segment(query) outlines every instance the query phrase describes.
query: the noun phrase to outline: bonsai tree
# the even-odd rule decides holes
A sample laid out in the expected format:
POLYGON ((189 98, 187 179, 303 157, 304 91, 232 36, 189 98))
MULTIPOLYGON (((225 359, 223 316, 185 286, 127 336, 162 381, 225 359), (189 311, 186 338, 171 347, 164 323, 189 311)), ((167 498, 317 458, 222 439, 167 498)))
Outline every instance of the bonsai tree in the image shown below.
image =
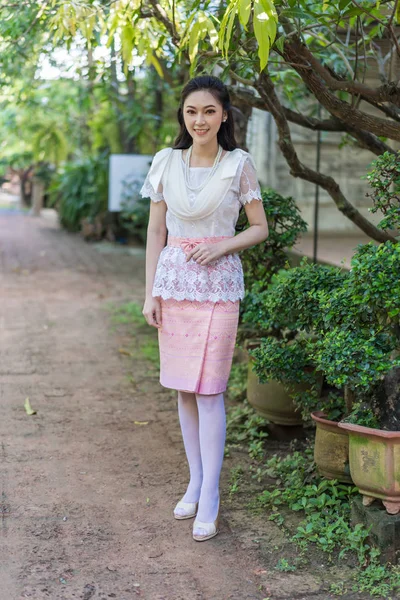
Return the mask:
POLYGON ((303 419, 308 420, 313 410, 323 410, 329 419, 334 420, 339 419, 344 413, 345 406, 343 394, 338 391, 336 386, 327 386, 326 377, 321 398, 321 367, 315 357, 316 346, 330 325, 324 318, 322 307, 329 297, 342 287, 346 274, 338 268, 311 264, 305 259, 300 266, 283 271, 274 276, 271 285, 259 296, 259 313, 247 311, 246 318, 255 317, 258 328, 267 334, 261 340, 260 346, 251 353, 254 358, 254 369, 262 383, 272 379, 279 381, 292 393, 295 404, 301 409, 303 419), (293 386, 299 383, 308 383, 307 391, 293 393, 293 386))
MULTIPOLYGON (((287 273, 276 275, 274 287, 264 292, 261 299, 265 324, 281 329, 285 333, 281 338, 267 337, 254 353, 256 371, 261 379, 278 378, 287 383, 311 376, 306 367, 322 371, 328 384, 341 391, 342 410, 351 413, 349 420, 372 427, 395 431, 400 429, 400 246, 395 238, 379 245, 372 243, 360 245, 351 262, 351 271, 318 265, 305 264, 287 273), (298 332, 295 339, 289 334, 294 331, 298 332)), ((373 211, 382 210, 384 217, 379 226, 396 234, 400 220, 400 166, 400 152, 395 161, 391 154, 385 154, 372 164, 372 169, 367 177, 373 189, 373 211)), ((309 394, 306 398, 296 398, 305 408, 322 401, 309 394)), ((332 396, 328 396, 327 405, 320 408, 330 407, 332 396)))

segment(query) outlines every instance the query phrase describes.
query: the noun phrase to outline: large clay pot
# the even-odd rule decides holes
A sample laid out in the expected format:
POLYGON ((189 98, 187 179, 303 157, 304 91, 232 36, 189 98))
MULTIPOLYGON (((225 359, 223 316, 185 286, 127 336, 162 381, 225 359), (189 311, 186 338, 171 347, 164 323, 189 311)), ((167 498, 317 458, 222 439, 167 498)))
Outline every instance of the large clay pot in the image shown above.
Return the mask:
POLYGON ((352 483, 349 465, 349 438, 346 430, 339 428, 339 423, 328 420, 322 411, 317 411, 310 414, 316 425, 316 432, 314 448, 314 459, 320 474, 328 479, 334 479, 346 483, 352 483))
POLYGON ((248 401, 259 414, 273 423, 281 425, 299 425, 303 422, 300 414, 296 409, 290 396, 281 383, 277 381, 272 380, 266 383, 260 383, 258 378, 252 367, 252 361, 250 358, 249 363, 247 386, 247 397, 248 401))
POLYGON ((394 432, 368 428, 363 426, 346 423, 339 423, 339 427, 349 432, 349 459, 351 476, 363 497, 363 505, 370 505, 375 498, 381 499, 386 509, 389 514, 396 514, 400 512, 400 431, 394 432))

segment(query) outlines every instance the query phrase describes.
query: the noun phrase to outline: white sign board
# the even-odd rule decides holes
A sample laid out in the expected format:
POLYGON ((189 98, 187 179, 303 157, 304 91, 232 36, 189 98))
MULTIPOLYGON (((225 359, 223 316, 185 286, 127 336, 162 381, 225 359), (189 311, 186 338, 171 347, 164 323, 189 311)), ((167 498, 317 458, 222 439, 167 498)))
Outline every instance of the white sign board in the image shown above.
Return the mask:
POLYGON ((136 189, 140 189, 148 172, 153 156, 149 155, 117 154, 111 154, 109 164, 109 186, 108 209, 111 212, 119 212, 121 209, 121 205, 129 194, 129 190, 136 189))

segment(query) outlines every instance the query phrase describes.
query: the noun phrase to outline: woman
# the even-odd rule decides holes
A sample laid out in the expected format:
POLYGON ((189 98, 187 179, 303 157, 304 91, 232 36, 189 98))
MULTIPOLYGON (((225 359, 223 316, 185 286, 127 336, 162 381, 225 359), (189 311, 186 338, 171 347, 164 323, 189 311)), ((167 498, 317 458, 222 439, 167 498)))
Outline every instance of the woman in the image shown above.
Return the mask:
POLYGON ((266 239, 269 233, 254 165, 248 154, 237 148, 228 90, 219 79, 209 76, 200 76, 190 81, 183 89, 178 114, 180 131, 173 148, 166 148, 156 154, 141 192, 143 197, 151 197, 146 256, 146 296, 143 312, 148 324, 158 328, 161 366, 160 381, 163 386, 178 390, 178 413, 191 478, 185 494, 174 510, 175 519, 195 518, 192 537, 197 541, 208 540, 218 534, 219 482, 224 453, 226 423, 223 393, 226 388, 232 361, 238 322, 239 302, 244 296, 242 267, 237 253, 266 239), (235 227, 241 205, 245 209, 250 227, 235 237, 235 227))

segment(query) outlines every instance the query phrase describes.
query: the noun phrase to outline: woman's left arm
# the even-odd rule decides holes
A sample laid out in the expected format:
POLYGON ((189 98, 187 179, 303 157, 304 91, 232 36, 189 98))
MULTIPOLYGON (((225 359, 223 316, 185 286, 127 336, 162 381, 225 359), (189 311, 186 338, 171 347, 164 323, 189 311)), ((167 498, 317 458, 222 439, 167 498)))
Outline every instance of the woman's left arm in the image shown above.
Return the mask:
POLYGON ((250 247, 258 244, 266 240, 269 234, 268 225, 262 201, 254 200, 249 203, 245 203, 244 207, 250 227, 232 238, 225 239, 218 244, 222 251, 221 255, 236 253, 250 247))
POLYGON ((198 264, 205 265, 227 254, 233 254, 262 242, 268 237, 268 225, 262 201, 256 199, 244 205, 245 210, 250 226, 246 230, 231 238, 228 238, 217 243, 202 243, 197 246, 187 254, 186 261, 189 261, 192 257, 198 264))

